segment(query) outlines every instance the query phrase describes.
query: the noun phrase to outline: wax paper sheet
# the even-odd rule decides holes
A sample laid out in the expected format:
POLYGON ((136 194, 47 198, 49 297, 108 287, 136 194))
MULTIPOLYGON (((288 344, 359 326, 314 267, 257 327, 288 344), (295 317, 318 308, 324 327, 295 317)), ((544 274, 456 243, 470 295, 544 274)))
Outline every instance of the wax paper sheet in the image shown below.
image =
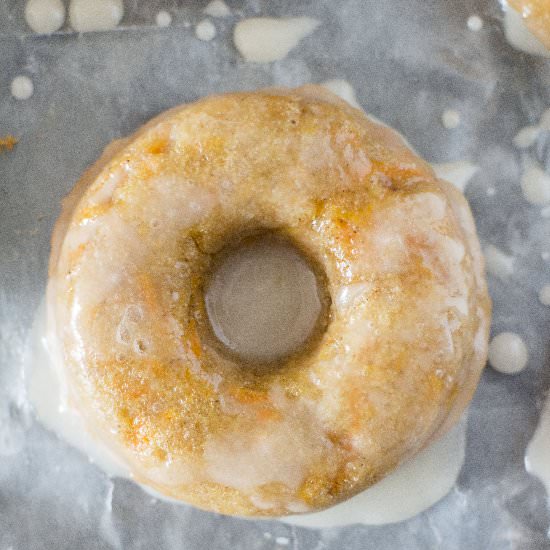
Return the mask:
MULTIPOLYGON (((0 135, 11 133, 21 140, 13 151, 0 154, 0 549, 221 549, 234 548, 351 549, 548 549, 550 516, 543 486, 524 471, 524 450, 536 426, 541 401, 550 384, 549 339, 550 309, 537 302, 537 291, 550 280, 550 220, 523 198, 519 184, 524 156, 511 142, 518 129, 535 121, 550 103, 550 61, 516 52, 504 41, 498 0, 247 0, 228 0, 232 16, 214 20, 218 36, 208 43, 196 39, 193 26, 204 17, 205 0, 125 0, 126 14, 117 31, 77 35, 66 28, 51 37, 35 35, 25 27, 22 0, 0 0, 0 135), (156 500, 128 480, 109 479, 85 457, 38 424, 25 401, 21 365, 28 332, 46 282, 50 234, 62 198, 110 140, 125 135, 164 109, 211 93, 276 85, 292 86, 338 78, 350 80, 364 108, 403 133, 417 150, 430 161, 443 162, 468 159, 481 167, 466 190, 484 244, 492 244, 515 258, 513 274, 489 280, 494 306, 493 332, 512 330, 522 334, 530 350, 529 368, 516 377, 507 377, 486 369, 470 412, 465 465, 454 490, 433 508, 406 522, 379 527, 353 526, 339 529, 309 530, 280 523, 234 519, 156 500), (233 47, 232 28, 240 18, 260 15, 317 17, 323 24, 283 60, 266 65, 247 64, 233 47), (10 94, 10 81, 19 73, 32 77, 35 94, 27 101, 16 101, 10 94), (461 126, 451 131, 441 125, 441 113, 450 107, 461 114, 461 126), (157 10, 168 9, 174 18, 168 29, 154 26, 157 10), (485 27, 476 33, 467 30, 466 19, 474 13, 482 17, 485 27)), ((550 152, 548 133, 527 153, 548 165, 550 152)))

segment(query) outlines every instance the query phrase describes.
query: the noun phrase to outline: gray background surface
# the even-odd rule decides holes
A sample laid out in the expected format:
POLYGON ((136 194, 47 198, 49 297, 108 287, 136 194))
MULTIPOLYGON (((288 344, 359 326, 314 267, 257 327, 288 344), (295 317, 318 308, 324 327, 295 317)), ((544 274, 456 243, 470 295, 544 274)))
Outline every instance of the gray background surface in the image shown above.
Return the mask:
MULTIPOLYGON (((206 1, 126 0, 126 15, 118 31, 77 35, 66 30, 50 37, 33 35, 24 25, 22 0, 0 0, 0 136, 11 132, 21 140, 14 151, 0 155, 0 550, 142 548, 191 549, 276 548, 286 541, 292 550, 317 549, 548 549, 550 517, 542 485, 524 471, 524 450, 534 430, 544 393, 550 387, 549 348, 550 310, 537 301, 537 291, 550 281, 550 267, 540 254, 550 250, 550 220, 523 199, 519 184, 522 158, 511 142, 518 129, 537 120, 550 102, 550 62, 514 51, 504 40, 498 0, 381 0, 228 1, 234 16, 214 21, 219 35, 210 43, 195 39, 193 25, 201 20, 206 1), (380 527, 357 526, 319 531, 291 527, 277 522, 257 522, 228 518, 154 500, 130 481, 110 480, 77 451, 38 425, 26 403, 21 365, 28 331, 46 283, 50 233, 64 195, 110 140, 127 134, 161 110, 215 92, 253 88, 275 84, 291 86, 341 77, 351 81, 364 108, 402 132, 420 153, 434 163, 468 159, 482 167, 466 190, 484 244, 491 243, 515 257, 515 272, 507 280, 489 279, 494 306, 493 332, 515 330, 525 338, 530 350, 529 368, 517 377, 506 377, 486 369, 470 413, 466 462, 455 489, 432 509, 405 523, 380 527), (232 28, 240 17, 258 15, 311 15, 324 24, 285 59, 268 65, 246 64, 232 44, 232 28), (36 89, 31 99, 19 103, 10 96, 10 81, 18 74, 30 75, 36 89), (455 130, 445 130, 439 119, 447 107, 460 111, 463 124, 455 130), (157 29, 153 20, 159 8, 169 9, 175 19, 171 28, 157 29), (468 32, 465 21, 474 12, 482 16, 486 25, 480 33, 468 32), (486 194, 489 187, 497 189, 494 197, 486 194)), ((528 153, 550 166, 550 136, 546 133, 528 153)))

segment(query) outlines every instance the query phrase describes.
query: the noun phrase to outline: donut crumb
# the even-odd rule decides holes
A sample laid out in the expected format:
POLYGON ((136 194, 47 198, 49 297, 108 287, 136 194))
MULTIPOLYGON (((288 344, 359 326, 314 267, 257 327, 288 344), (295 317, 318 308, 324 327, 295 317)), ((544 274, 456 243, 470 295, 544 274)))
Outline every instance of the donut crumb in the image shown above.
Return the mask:
POLYGON ((12 150, 18 142, 19 140, 12 135, 5 135, 7 136, 0 137, 0 152, 8 152, 12 150))

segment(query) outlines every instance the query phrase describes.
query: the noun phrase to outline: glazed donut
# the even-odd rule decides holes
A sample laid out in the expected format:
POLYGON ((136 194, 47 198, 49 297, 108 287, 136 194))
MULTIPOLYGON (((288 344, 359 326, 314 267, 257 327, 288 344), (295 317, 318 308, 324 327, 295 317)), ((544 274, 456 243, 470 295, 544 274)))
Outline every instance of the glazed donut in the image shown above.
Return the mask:
MULTIPOLYGON (((273 89, 212 97, 165 112, 128 139, 112 144, 69 195, 53 235, 48 294, 49 328, 63 364, 70 402, 81 414, 90 432, 127 464, 135 480, 169 497, 226 514, 275 516, 319 510, 339 502, 374 484, 454 424, 471 398, 486 360, 490 308, 481 253, 469 207, 459 191, 436 177, 430 166, 411 151, 396 132, 373 121, 321 87, 308 86, 293 90, 273 89), (216 303, 208 305, 208 293, 224 295, 221 271, 238 287, 240 268, 233 271, 228 257, 254 255, 257 250, 275 250, 268 262, 289 261, 294 267, 287 279, 317 290, 294 293, 303 329, 296 338, 283 330, 259 344, 245 340, 232 349, 231 342, 240 337, 215 330, 216 303)), ((257 276, 269 279, 267 268, 257 276)))

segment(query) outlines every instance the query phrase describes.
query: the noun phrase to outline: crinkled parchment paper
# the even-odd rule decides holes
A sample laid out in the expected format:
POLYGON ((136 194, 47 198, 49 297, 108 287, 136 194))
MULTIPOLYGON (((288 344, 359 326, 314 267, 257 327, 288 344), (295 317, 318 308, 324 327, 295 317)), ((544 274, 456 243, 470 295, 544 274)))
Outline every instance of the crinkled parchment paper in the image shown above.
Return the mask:
MULTIPOLYGON (((65 31, 50 37, 33 35, 23 24, 23 0, 0 0, 0 135, 11 133, 21 140, 13 151, 0 154, 0 549, 220 549, 235 548, 350 549, 548 549, 550 517, 542 485, 524 471, 524 450, 534 430, 541 401, 550 384, 550 309, 538 303, 537 292, 550 281, 550 264, 540 255, 550 251, 550 219, 540 216, 540 208, 526 202, 519 187, 523 156, 511 143, 519 128, 535 122, 550 103, 550 62, 514 51, 504 40, 498 0, 279 0, 228 0, 233 16, 214 20, 218 34, 210 43, 196 39, 193 26, 203 18, 204 0, 126 0, 126 15, 118 31, 78 35, 65 31), (493 331, 514 330, 526 339, 531 357, 528 369, 514 378, 486 370, 470 411, 466 463, 454 490, 432 509, 404 523, 379 527, 358 526, 318 531, 291 527, 283 523, 239 520, 158 501, 127 480, 109 480, 93 463, 35 422, 24 399, 21 363, 28 332, 46 282, 49 236, 63 196, 110 140, 125 135, 163 109, 216 92, 280 85, 292 86, 342 77, 351 82, 363 107, 404 134, 422 155, 434 163, 468 159, 481 167, 465 191, 474 211, 482 241, 514 256, 514 272, 503 279, 489 278, 494 305, 493 331), (232 30, 237 19, 260 15, 309 15, 323 24, 284 59, 269 65, 246 64, 232 44, 232 30), (35 90, 32 99, 17 102, 10 95, 10 80, 19 73, 32 76, 35 90), (460 112, 462 124, 452 131, 442 127, 441 112, 450 108, 460 112), (156 28, 154 18, 160 8, 169 9, 175 18, 170 28, 156 28), (484 28, 477 34, 466 29, 467 17, 475 13, 484 18, 484 28)), ((547 132, 529 153, 547 166, 550 162, 550 136, 547 132)))

